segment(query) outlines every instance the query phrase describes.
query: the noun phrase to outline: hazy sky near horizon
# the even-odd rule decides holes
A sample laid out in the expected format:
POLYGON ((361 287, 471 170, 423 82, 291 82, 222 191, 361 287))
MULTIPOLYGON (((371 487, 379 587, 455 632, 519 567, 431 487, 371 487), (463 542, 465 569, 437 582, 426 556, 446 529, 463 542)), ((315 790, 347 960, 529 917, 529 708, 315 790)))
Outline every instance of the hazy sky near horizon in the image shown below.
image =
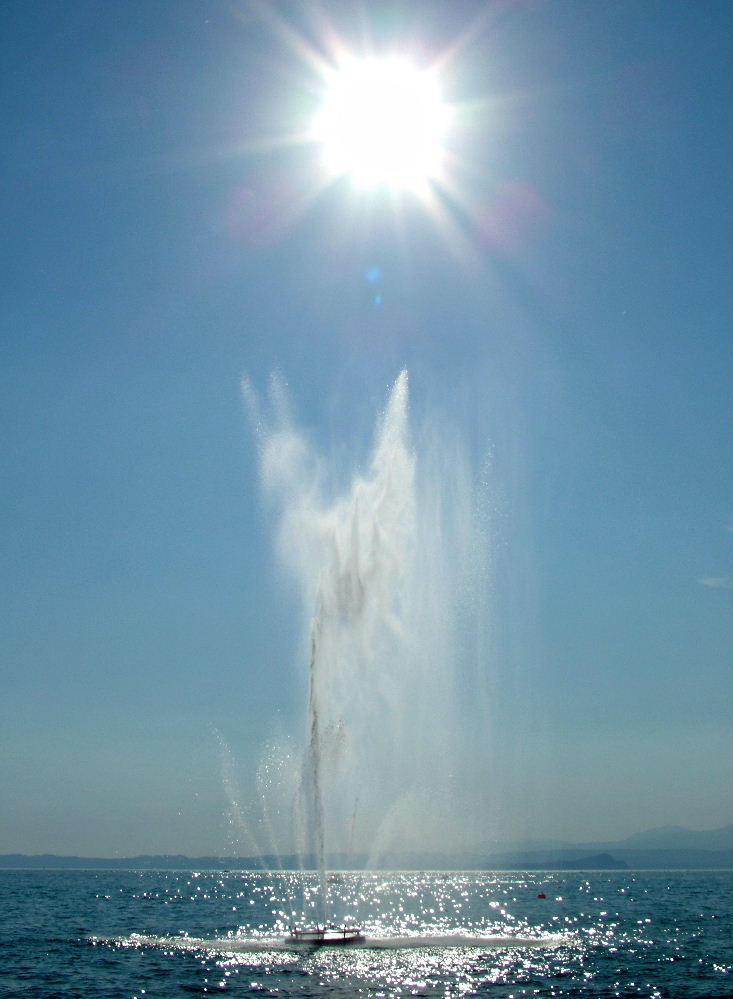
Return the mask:
POLYGON ((3 542, 0 727, 0 852, 112 855, 230 852, 225 785, 233 773, 246 794, 267 740, 303 729, 305 691, 293 597, 273 559, 273 522, 258 485, 256 449, 240 392, 243 375, 262 393, 273 370, 287 383, 295 419, 343 478, 364 461, 391 383, 408 368, 416 452, 435 429, 459 442, 485 486, 492 515, 490 649, 479 665, 488 734, 465 765, 473 780, 465 824, 490 836, 612 840, 657 825, 722 826, 731 816, 731 49, 733 9, 727 0, 679 0, 311 3, 202 0, 112 2, 33 0, 0 6, 4 107, 2 321, 3 542), (450 181, 427 205, 416 195, 355 190, 348 179, 325 185, 317 147, 301 141, 322 89, 317 70, 338 39, 350 51, 406 52, 423 64, 441 61, 444 98, 455 110, 450 181))

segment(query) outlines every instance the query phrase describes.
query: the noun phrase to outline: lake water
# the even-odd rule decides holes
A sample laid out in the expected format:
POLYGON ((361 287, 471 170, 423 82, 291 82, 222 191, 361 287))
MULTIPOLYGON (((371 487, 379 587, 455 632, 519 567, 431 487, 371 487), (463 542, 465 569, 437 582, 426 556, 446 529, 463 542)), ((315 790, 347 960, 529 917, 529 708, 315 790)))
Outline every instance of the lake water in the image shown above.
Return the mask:
POLYGON ((334 920, 361 925, 366 944, 345 949, 297 949, 284 943, 288 922, 312 919, 317 879, 293 872, 71 871, 1 871, 0 997, 165 999, 210 994, 341 999, 360 997, 579 997, 641 996, 682 998, 731 996, 733 984, 731 961, 731 873, 714 871, 612 872, 349 873, 330 876, 329 893, 334 920))

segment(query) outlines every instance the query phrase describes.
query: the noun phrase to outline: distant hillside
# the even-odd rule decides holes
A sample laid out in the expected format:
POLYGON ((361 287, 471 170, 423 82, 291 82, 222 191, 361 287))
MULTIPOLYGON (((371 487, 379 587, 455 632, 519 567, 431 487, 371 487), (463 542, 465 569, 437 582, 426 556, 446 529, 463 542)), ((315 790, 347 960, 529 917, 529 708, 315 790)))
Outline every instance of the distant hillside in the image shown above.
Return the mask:
MULTIPOLYGON (((144 855, 131 858, 88 858, 72 856, 11 854, 0 856, 0 869, 107 870, 283 870, 314 869, 314 858, 305 858, 302 864, 296 857, 189 857, 181 855, 144 855)), ((541 857, 528 853, 493 857, 483 862, 461 855, 394 854, 384 857, 379 867, 383 870, 449 870, 453 869, 532 870, 603 870, 626 869, 628 864, 606 853, 590 855, 541 857)), ((340 856, 329 859, 328 866, 332 870, 361 870, 365 868, 367 857, 340 856)))
POLYGON ((276 869, 297 870, 301 866, 297 857, 218 857, 214 856, 190 857, 183 855, 142 855, 126 858, 92 858, 75 856, 9 854, 0 856, 0 869, 119 870, 243 870, 276 869))
MULTIPOLYGON (((733 869, 733 825, 714 830, 695 831, 674 826, 640 832, 620 841, 576 844, 558 842, 507 844, 470 851, 434 853, 397 853, 382 857, 381 869, 432 870, 458 869, 471 870, 513 870, 688 869, 733 869)), ((314 858, 292 856, 206 857, 190 857, 182 855, 144 855, 127 858, 89 858, 74 856, 8 854, 0 856, 0 868, 6 869, 231 870, 284 869, 315 868, 314 858)), ((367 857, 341 854, 328 858, 329 869, 364 869, 367 857)))
POLYGON ((555 841, 550 843, 524 841, 519 849, 508 844, 488 849, 481 855, 474 855, 473 860, 489 869, 502 869, 509 865, 517 867, 565 869, 576 864, 579 869, 585 869, 588 856, 602 855, 609 856, 624 867, 642 869, 733 869, 733 824, 718 829, 697 831, 676 826, 664 827, 637 833, 623 840, 572 844, 555 841))
POLYGON ((488 843, 483 845, 480 851, 488 854, 515 851, 529 852, 570 850, 589 851, 613 851, 632 849, 650 849, 654 850, 677 849, 726 851, 733 849, 733 823, 722 827, 710 830, 692 830, 679 826, 666 826, 635 833, 621 840, 586 841, 573 843, 557 840, 528 840, 500 843, 488 843))
POLYGON ((677 826, 667 826, 633 834, 624 840, 614 844, 614 848, 621 847, 631 849, 686 849, 719 851, 733 849, 733 825, 728 825, 717 829, 696 831, 677 826))

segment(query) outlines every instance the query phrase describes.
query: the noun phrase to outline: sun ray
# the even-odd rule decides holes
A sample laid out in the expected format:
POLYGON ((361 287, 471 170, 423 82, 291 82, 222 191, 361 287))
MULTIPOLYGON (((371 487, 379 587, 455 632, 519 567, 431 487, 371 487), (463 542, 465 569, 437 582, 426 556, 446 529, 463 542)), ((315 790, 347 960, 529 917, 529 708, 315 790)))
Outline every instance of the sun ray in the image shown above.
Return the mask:
MULTIPOLYGON (((493 8, 472 19, 458 34, 437 47, 418 43, 418 39, 392 40, 388 47, 374 40, 366 16, 356 26, 352 18, 349 39, 341 33, 337 24, 318 4, 304 9, 295 22, 261 0, 247 4, 248 18, 254 18, 281 43, 281 56, 272 68, 290 97, 280 114, 273 117, 270 133, 250 134, 234 154, 244 157, 261 155, 265 166, 280 149, 301 157, 286 199, 280 195, 268 211, 267 222, 275 237, 305 214, 339 182, 346 180, 351 188, 350 211, 368 211, 370 205, 389 205, 394 221, 408 217, 417 205, 430 217, 453 254, 468 268, 476 266, 478 251, 472 219, 478 190, 485 189, 487 164, 468 155, 477 127, 484 133, 492 119, 505 113, 505 97, 475 97, 469 102, 459 96, 443 97, 455 65, 499 14, 493 8)), ((266 193, 272 185, 264 179, 260 185, 266 193)))

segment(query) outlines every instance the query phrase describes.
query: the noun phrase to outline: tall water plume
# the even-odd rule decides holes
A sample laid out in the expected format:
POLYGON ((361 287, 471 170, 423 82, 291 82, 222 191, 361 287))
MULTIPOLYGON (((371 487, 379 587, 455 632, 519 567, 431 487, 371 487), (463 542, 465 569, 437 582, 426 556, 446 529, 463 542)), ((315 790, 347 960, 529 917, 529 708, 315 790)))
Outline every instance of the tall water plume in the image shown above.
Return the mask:
POLYGON ((368 468, 354 472, 347 487, 328 495, 328 467, 293 425, 282 385, 272 382, 270 418, 263 416, 252 390, 246 387, 259 432, 261 478, 266 493, 274 500, 278 516, 277 545, 280 558, 298 584, 304 617, 300 659, 308 670, 308 705, 298 811, 305 834, 300 845, 321 867, 350 864, 359 856, 365 864, 396 863, 411 852, 445 847, 455 828, 464 729, 460 712, 459 661, 466 662, 466 631, 478 558, 476 511, 469 467, 458 447, 439 446, 439 435, 423 433, 419 454, 410 433, 407 372, 396 380, 377 428, 368 468))

